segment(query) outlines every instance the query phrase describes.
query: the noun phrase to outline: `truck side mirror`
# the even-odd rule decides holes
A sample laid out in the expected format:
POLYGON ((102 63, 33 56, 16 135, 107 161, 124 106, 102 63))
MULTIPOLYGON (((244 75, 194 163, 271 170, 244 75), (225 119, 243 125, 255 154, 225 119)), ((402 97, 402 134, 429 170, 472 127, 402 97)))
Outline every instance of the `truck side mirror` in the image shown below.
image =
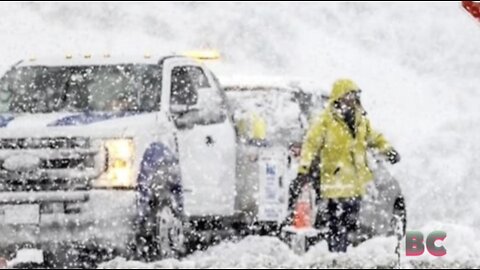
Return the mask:
POLYGON ((176 115, 182 115, 190 111, 192 106, 177 104, 172 104, 171 106, 170 104, 170 109, 171 113, 172 113, 176 115))
POLYGON ((173 120, 178 129, 188 129, 193 128, 193 127, 197 121, 198 123, 199 115, 199 111, 198 109, 194 107, 190 107, 181 105, 177 105, 175 109, 171 109, 173 116, 173 120))
POLYGON ((201 124, 217 122, 222 119, 225 115, 221 97, 217 94, 217 89, 211 88, 200 88, 195 92, 198 93, 195 104, 190 105, 184 104, 171 104, 170 110, 174 116, 174 121, 178 128, 187 128, 191 127, 195 124, 201 124))
POLYGON ((189 107, 194 105, 198 103, 198 90, 193 87, 189 86, 190 87, 185 87, 185 89, 172 89, 170 100, 171 107, 174 106, 184 106, 189 107))
POLYGON ((180 98, 175 100, 172 95, 172 101, 170 107, 171 112, 175 114, 184 114, 193 111, 200 112, 217 111, 220 107, 222 100, 218 96, 215 89, 211 88, 201 88, 197 89, 195 97, 191 99, 180 98))
POLYGON ((209 109, 214 110, 218 110, 220 105, 221 105, 222 101, 219 95, 218 94, 216 89, 212 88, 200 88, 197 93, 199 94, 197 100, 197 107, 202 110, 207 110, 209 109))
POLYGON ((183 89, 183 91, 175 90, 172 91, 170 101, 170 111, 173 115, 174 121, 178 128, 189 128, 192 126, 195 119, 198 114, 198 110, 197 106, 198 100, 198 92, 189 86, 187 89, 183 89))

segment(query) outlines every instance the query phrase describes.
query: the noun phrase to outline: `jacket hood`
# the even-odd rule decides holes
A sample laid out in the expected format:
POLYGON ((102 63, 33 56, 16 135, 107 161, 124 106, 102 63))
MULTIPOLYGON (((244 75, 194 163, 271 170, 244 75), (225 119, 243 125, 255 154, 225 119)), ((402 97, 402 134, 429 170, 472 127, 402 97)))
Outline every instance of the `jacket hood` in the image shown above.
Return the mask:
POLYGON ((335 81, 333 85, 329 100, 329 104, 332 104, 347 94, 351 92, 357 91, 360 89, 359 88, 356 84, 356 83, 349 79, 340 79, 336 81, 335 81))

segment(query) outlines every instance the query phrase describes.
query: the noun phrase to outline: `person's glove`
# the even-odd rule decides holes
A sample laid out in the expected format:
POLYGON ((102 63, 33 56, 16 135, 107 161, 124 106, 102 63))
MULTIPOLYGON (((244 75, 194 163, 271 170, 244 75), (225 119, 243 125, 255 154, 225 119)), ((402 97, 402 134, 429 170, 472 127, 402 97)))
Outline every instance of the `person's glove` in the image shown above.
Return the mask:
POLYGON ((299 173, 297 176, 297 182, 300 187, 300 189, 304 186, 311 181, 310 175, 309 174, 305 174, 299 173))
POLYGON ((298 197, 300 194, 303 186, 307 184, 309 180, 309 176, 306 174, 299 173, 296 178, 292 181, 289 187, 289 191, 288 206, 289 210, 293 211, 294 205, 296 204, 298 197))
POLYGON ((391 164, 395 164, 399 162, 401 159, 399 154, 396 150, 392 148, 386 154, 388 160, 391 164))

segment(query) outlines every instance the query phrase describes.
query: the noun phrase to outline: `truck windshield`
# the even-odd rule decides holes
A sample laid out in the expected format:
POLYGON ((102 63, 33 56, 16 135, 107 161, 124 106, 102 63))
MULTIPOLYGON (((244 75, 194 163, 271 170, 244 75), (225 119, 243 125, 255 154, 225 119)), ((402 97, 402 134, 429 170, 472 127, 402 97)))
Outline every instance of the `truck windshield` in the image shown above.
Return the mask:
POLYGON ((153 65, 123 64, 119 65, 54 67, 35 66, 15 68, 6 73, 0 80, 0 113, 42 113, 72 111, 109 111, 113 112, 122 111, 150 111, 158 109, 161 87, 161 67, 153 65))

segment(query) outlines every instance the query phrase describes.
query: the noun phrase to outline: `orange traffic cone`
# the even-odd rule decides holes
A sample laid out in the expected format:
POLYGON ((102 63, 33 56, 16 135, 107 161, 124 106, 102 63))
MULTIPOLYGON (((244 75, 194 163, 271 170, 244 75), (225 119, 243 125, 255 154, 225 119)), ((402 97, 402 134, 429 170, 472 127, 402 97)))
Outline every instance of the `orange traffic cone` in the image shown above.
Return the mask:
POLYGON ((311 211, 312 213, 310 198, 307 193, 305 188, 303 188, 302 193, 298 200, 295 208, 294 215, 293 226, 298 229, 306 228, 310 228, 312 227, 311 220, 311 211))
POLYGON ((312 195, 312 187, 309 185, 305 185, 302 189, 301 193, 297 200, 293 213, 293 218, 291 226, 287 226, 282 229, 283 237, 295 254, 303 254, 307 251, 310 244, 311 244, 310 240, 318 237, 319 233, 314 227, 316 211, 315 204, 314 206, 315 199, 312 195))

